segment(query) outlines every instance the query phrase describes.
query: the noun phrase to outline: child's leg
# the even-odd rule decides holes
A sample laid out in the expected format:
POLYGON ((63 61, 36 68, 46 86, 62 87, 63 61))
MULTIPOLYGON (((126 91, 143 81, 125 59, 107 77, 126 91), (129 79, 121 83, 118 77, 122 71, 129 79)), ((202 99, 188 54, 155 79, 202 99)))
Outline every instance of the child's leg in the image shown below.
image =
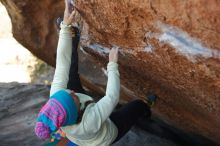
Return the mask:
POLYGON ((137 121, 140 117, 144 116, 149 117, 151 116, 151 112, 149 107, 146 103, 141 100, 135 100, 127 104, 122 107, 117 111, 113 112, 110 117, 110 118, 117 127, 118 129, 118 135, 115 141, 113 142, 116 142, 128 132, 131 128, 137 121))
POLYGON ((74 26, 74 30, 76 34, 77 35, 73 38, 72 43, 72 52, 71 63, 69 75, 69 80, 67 85, 67 89, 74 90, 74 92, 81 93, 85 93, 84 89, 82 87, 79 76, 78 71, 78 53, 77 49, 79 44, 80 36, 80 34, 78 28, 75 28, 74 26))

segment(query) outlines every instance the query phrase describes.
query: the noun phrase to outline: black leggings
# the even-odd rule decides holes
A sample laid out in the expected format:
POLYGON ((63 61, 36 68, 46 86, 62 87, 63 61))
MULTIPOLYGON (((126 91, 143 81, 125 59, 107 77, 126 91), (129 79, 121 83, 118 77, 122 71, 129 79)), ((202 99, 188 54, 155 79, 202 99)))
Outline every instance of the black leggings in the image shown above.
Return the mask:
POLYGON ((73 27, 74 30, 76 35, 75 38, 72 39, 72 52, 71 63, 69 75, 69 80, 67 85, 67 89, 74 90, 74 92, 81 93, 85 94, 85 90, 83 89, 81 84, 79 75, 78 70, 78 51, 77 51, 79 43, 80 37, 80 33, 78 29, 78 28, 73 27))
MULTIPOLYGON (((118 135, 114 142, 112 143, 116 142, 128 132, 131 128, 137 121, 140 117, 144 116, 149 117, 151 116, 151 112, 150 109, 146 103, 145 103, 141 100, 135 100, 131 102, 126 104, 119 109, 111 114, 110 118, 114 124, 115 124, 118 129, 118 135)), ((76 33, 77 34, 75 38, 73 38, 72 44, 72 53, 71 64, 70 68, 69 79, 67 87, 68 89, 73 90, 78 93, 82 93, 85 94, 85 90, 82 87, 79 76, 78 71, 78 54, 77 50, 80 38, 80 36, 79 32, 77 28, 74 28, 76 33)))
POLYGON ((141 100, 135 100, 133 101, 128 103, 124 105, 119 109, 111 114, 110 118, 116 126, 118 129, 118 135, 113 143, 117 142, 121 138, 127 133, 138 120, 141 117, 146 116, 147 118, 151 116, 151 111, 149 107, 146 103, 141 100))

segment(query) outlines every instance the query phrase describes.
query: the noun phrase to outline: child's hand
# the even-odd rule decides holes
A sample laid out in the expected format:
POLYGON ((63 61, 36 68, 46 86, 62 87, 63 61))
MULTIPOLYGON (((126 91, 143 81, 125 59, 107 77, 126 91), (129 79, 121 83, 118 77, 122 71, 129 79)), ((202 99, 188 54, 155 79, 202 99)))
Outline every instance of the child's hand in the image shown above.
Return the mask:
POLYGON ((109 62, 113 62, 117 63, 118 59, 118 47, 113 47, 110 52, 109 55, 109 62))
POLYGON ((71 25, 73 23, 75 14, 75 11, 73 3, 72 4, 71 0, 65 0, 65 5, 64 18, 63 23, 66 25, 71 25))

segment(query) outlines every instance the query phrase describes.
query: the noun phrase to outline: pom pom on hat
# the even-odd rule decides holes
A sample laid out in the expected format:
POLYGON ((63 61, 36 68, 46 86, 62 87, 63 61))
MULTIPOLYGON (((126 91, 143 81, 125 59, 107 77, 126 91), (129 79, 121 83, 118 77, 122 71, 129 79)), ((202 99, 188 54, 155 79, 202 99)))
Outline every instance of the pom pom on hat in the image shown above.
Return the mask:
POLYGON ((50 138, 50 130, 45 124, 41 122, 37 122, 35 128, 35 132, 37 136, 41 139, 46 139, 50 138))

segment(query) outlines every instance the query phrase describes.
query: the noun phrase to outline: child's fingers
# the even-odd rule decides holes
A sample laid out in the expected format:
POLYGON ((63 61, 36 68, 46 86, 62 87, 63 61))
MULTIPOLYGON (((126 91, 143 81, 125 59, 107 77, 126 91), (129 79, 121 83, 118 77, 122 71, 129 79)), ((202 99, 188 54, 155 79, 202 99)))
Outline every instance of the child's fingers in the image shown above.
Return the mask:
POLYGON ((115 49, 118 54, 119 47, 116 47, 115 49))
POLYGON ((70 14, 74 9, 74 5, 72 4, 74 4, 72 0, 65 0, 65 11, 70 14))
POLYGON ((118 53, 119 47, 113 47, 112 49, 115 54, 117 54, 118 53))
POLYGON ((72 11, 72 12, 69 17, 69 21, 70 19, 72 21, 75 17, 75 11, 72 11))

